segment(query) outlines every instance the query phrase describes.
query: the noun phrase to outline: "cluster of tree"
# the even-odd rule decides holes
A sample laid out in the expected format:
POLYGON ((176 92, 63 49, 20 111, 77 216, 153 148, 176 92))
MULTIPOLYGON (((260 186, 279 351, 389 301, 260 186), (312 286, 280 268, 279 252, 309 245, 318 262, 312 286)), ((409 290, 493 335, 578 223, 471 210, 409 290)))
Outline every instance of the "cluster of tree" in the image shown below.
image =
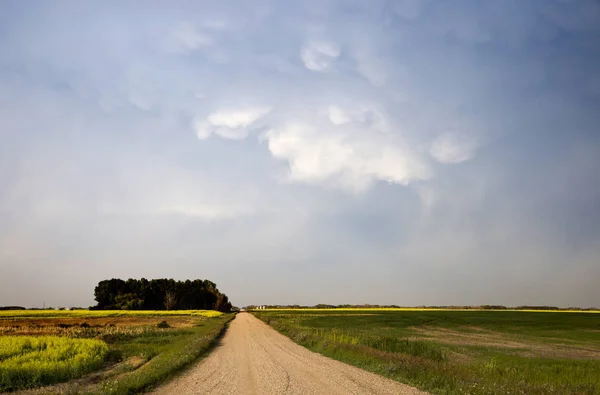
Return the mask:
POLYGON ((199 309, 216 310, 224 312, 230 312, 232 306, 227 296, 219 291, 215 283, 208 280, 194 280, 178 281, 171 279, 158 279, 148 280, 144 278, 139 280, 133 279, 123 280, 119 279, 103 280, 95 287, 94 294, 98 305, 90 309, 109 310, 115 309, 122 310, 191 310, 199 309))
POLYGON ((26 308, 25 307, 17 306, 0 306, 0 310, 26 310, 26 308))

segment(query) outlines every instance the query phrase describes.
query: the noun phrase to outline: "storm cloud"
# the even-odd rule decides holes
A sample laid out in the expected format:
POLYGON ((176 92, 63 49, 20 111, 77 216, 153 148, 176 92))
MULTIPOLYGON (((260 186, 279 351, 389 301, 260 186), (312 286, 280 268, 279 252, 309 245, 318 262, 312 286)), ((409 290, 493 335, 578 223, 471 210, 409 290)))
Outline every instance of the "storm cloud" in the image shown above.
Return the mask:
POLYGON ((476 304, 598 306, 600 267, 600 11, 598 1, 332 1, 280 2, 276 1, 237 2, 36 2, 35 6, 12 0, 0 5, 0 305, 93 305, 93 287, 101 279, 116 277, 209 278, 236 304, 373 303, 407 305, 476 304))

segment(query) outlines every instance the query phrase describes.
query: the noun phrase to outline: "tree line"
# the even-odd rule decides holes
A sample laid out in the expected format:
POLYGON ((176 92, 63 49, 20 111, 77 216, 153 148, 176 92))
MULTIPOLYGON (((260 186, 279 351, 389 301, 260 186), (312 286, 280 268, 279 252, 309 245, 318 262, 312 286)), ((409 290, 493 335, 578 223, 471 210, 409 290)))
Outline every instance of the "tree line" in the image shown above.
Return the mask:
POLYGON ((171 279, 158 279, 148 280, 144 278, 139 280, 135 279, 121 280, 123 279, 114 279, 100 281, 93 291, 97 305, 91 308, 98 310, 191 310, 203 309, 229 312, 232 306, 227 296, 219 291, 215 283, 211 281, 198 279, 194 280, 178 281, 171 279))

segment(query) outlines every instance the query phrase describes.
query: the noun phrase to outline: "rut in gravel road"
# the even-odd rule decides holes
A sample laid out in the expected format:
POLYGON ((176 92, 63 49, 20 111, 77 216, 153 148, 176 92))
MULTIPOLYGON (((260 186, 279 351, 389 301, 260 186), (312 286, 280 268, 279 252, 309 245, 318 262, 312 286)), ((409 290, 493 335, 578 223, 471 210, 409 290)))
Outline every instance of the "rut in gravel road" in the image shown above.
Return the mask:
POLYGON ((235 318, 220 343, 207 358, 154 392, 158 394, 336 394, 424 394, 417 389, 312 352, 298 345, 249 313, 240 313, 235 318))

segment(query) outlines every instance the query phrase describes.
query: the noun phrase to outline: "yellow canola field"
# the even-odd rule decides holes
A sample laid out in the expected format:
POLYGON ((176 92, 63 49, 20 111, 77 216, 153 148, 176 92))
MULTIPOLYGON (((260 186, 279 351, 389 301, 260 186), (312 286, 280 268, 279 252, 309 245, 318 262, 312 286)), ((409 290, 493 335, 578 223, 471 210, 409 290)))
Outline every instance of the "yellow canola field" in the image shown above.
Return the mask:
POLYGON ((108 351, 108 346, 102 341, 94 339, 76 339, 54 336, 1 336, 0 341, 0 392, 23 388, 29 388, 68 380, 100 368, 108 351))
POLYGON ((222 315, 222 312, 211 310, 173 310, 169 311, 163 310, 0 310, 0 319, 33 318, 91 318, 114 317, 158 316, 190 316, 217 317, 222 315))

